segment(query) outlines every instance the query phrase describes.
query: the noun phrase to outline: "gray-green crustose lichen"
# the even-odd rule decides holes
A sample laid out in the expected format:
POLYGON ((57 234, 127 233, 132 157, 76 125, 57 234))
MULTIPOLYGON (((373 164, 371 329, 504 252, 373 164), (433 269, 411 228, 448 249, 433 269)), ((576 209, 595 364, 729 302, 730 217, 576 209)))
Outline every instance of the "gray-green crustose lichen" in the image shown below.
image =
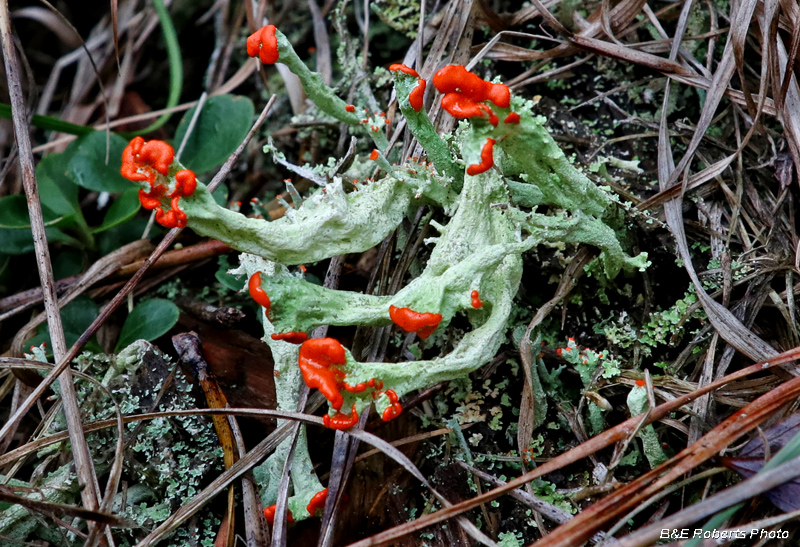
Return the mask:
MULTIPOLYGON (((442 316, 432 339, 442 336, 454 316, 462 313, 472 327, 460 339, 452 340, 452 350, 436 357, 401 363, 358 362, 346 348, 342 370, 350 386, 376 378, 400 397, 412 391, 465 376, 494 357, 504 339, 522 275, 522 254, 540 245, 588 244, 599 248, 598 264, 609 279, 623 270, 643 269, 647 266, 646 253, 631 258, 625 251, 623 214, 606 190, 595 185, 567 159, 545 128, 545 119, 532 113, 532 102, 514 96, 506 109, 488 105, 503 121, 511 112, 519 115, 518 121, 493 125, 485 117, 462 121, 453 136, 439 137, 425 112, 412 109, 408 98, 418 79, 398 71, 394 73, 399 104, 411 132, 425 148, 436 170, 390 165, 382 154, 386 149, 382 131, 368 131, 380 150, 374 156, 383 173, 379 179, 347 191, 342 176, 331 166, 317 170, 322 188, 311 194, 293 214, 275 221, 250 218, 219 206, 202 183, 192 195, 180 198, 190 229, 222 241, 243 253, 238 274, 260 274, 260 288, 270 297, 271 310, 262 314, 266 343, 271 347, 277 372, 276 385, 279 407, 294 411, 301 379, 298 346, 270 338, 274 333, 309 332, 317 326, 383 326, 392 324, 391 306, 442 316), (424 241, 431 251, 422 273, 393 295, 364 294, 325 288, 309 282, 286 266, 315 262, 338 255, 363 252, 384 240, 412 211, 423 205, 442 212, 431 225, 438 232, 424 241), (464 168, 482 161, 487 138, 495 141, 493 168, 472 176, 464 168), (472 307, 475 290, 484 305, 472 307)), ((298 58, 279 30, 276 34, 280 58, 299 78, 307 95, 321 111, 349 125, 360 125, 359 106, 349 107, 298 58)), ((292 475, 294 494, 289 504, 295 520, 308 516, 305 505, 321 486, 310 464, 304 441, 296 449, 292 475)), ((274 503, 287 444, 255 474, 264 484, 264 504, 274 503)), ((342 392, 344 410, 354 406, 359 415, 372 403, 372 389, 360 393, 342 392)), ((381 391, 374 404, 381 412, 391 404, 388 394, 381 391)), ((364 159, 357 159, 352 169, 363 172, 364 159)))

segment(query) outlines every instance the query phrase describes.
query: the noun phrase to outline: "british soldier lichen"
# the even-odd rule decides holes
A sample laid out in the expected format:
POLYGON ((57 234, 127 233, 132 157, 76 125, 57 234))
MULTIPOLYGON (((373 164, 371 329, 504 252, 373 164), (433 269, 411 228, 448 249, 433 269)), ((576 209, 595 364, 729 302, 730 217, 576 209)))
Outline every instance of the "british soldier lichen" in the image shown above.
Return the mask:
MULTIPOLYGON (((383 169, 383 177, 365 184, 344 185, 342 177, 331 168, 321 191, 311 194, 292 215, 273 221, 247 217, 219 206, 201 182, 193 193, 179 192, 186 225, 201 234, 218 239, 243 253, 239 273, 248 275, 250 292, 263 309, 264 339, 274 354, 279 407, 295 410, 300 381, 324 393, 331 410, 325 421, 332 428, 352 427, 373 402, 385 421, 402 413, 402 398, 409 392, 466 375, 493 358, 500 347, 520 284, 523 253, 539 245, 588 244, 600 249, 599 262, 609 279, 620 271, 646 268, 646 254, 630 257, 621 247, 622 215, 608 194, 571 164, 544 127, 545 119, 532 113, 532 103, 514 95, 502 84, 487 82, 457 66, 444 67, 432 80, 443 96, 443 109, 463 120, 449 144, 436 132, 423 107, 424 79, 411 68, 395 66, 393 70, 399 106, 412 133, 425 150, 435 169, 390 165, 383 155, 382 138, 372 137, 379 148, 356 163, 383 169), (398 226, 409 211, 423 204, 443 210, 447 224, 431 223, 441 233, 425 241, 433 247, 422 274, 392 295, 375 295, 328 289, 306 281, 301 273, 286 266, 311 263, 342 254, 362 252, 378 244, 398 226), (446 333, 449 323, 457 313, 464 314, 473 327, 447 353, 428 360, 398 363, 357 362, 347 348, 333 338, 306 339, 306 333, 319 326, 378 326, 395 324, 403 332, 415 333, 421 339, 446 333)), ((307 95, 322 112, 353 126, 362 126, 362 108, 347 104, 298 58, 285 36, 275 29, 258 31, 248 39, 248 52, 266 62, 283 62, 298 76, 307 95)), ((291 473, 294 493, 288 505, 295 521, 309 517, 312 497, 322 491, 305 448, 305 432, 302 428, 291 473)), ((137 141, 140 150, 133 178, 152 194, 163 176, 164 195, 152 195, 160 203, 177 190, 176 166, 137 141)), ((262 495, 266 506, 275 503, 278 480, 289 445, 282 445, 271 459, 255 473, 267 485, 262 495)), ((367 124, 386 118, 375 115, 367 124)))

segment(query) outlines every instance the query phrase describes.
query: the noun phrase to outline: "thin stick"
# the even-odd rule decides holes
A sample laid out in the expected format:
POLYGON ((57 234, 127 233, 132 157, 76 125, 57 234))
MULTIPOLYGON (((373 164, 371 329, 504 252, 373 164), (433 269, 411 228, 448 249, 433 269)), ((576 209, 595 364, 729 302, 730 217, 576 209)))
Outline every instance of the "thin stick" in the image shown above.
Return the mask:
POLYGON ((0 1, 0 33, 5 63, 15 136, 19 153, 18 158, 29 212, 38 272, 43 290, 44 302, 55 360, 63 362, 63 371, 58 375, 65 416, 76 467, 84 508, 94 511, 98 508, 97 481, 80 418, 80 411, 69 365, 70 359, 63 359, 67 351, 55 288, 55 282, 52 270, 37 184, 26 117, 23 93, 21 88, 18 63, 14 46, 7 0, 0 1))

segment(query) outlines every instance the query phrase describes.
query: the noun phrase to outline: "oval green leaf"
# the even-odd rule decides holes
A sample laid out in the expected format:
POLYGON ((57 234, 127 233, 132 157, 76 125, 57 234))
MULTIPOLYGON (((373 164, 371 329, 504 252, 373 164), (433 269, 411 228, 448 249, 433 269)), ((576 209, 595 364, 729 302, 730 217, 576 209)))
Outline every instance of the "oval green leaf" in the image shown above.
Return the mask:
MULTIPOLYGON (((25 228, 30 228, 30 220, 28 214, 27 201, 24 195, 17 194, 0 198, 0 228, 16 229, 25 228)), ((47 226, 58 223, 63 217, 56 218, 50 209, 43 205, 42 209, 45 226, 47 226)))
MULTIPOLYGON (((65 340, 68 346, 73 345, 94 320, 97 316, 99 312, 99 307, 88 297, 84 296, 80 296, 61 309, 61 317, 65 340)), ((29 341, 28 346, 39 345, 43 342, 47 342, 47 347, 48 353, 52 351, 52 344, 50 340, 49 328, 45 326, 45 329, 40 328, 39 333, 29 341)))
POLYGON ((118 342, 116 347, 117 351, 126 347, 136 340, 143 339, 149 341, 155 340, 166 333, 177 323, 179 316, 179 309, 174 303, 165 299, 152 299, 140 303, 131 311, 122 328, 118 342))
POLYGON ((101 225, 93 230, 92 233, 99 233, 108 230, 129 220, 135 216, 140 207, 140 203, 138 195, 139 191, 135 186, 121 193, 115 202, 110 207, 101 225))
POLYGON ((76 217, 82 214, 78 200, 78 187, 70 181, 66 174, 70 156, 66 153, 50 154, 41 160, 36 168, 37 183, 42 204, 58 216, 69 217, 76 217))
MULTIPOLYGON (((222 165, 231 153, 236 149, 247 134, 253 121, 255 114, 253 103, 249 98, 227 94, 212 97, 207 100, 181 155, 181 163, 188 168, 200 174, 222 165)), ((178 126, 173 144, 177 152, 186 133, 195 110, 194 108, 186 112, 178 126)))
POLYGON ((96 131, 90 134, 80 138, 70 144, 67 150, 71 157, 67 166, 67 176, 76 184, 87 189, 102 192, 119 193, 131 188, 132 183, 120 175, 122 153, 127 144, 127 140, 112 132, 109 137, 109 148, 108 163, 106 163, 106 133, 102 131, 96 131))
MULTIPOLYGON (((0 228, 0 254, 19 255, 30 253, 34 250, 33 238, 30 228, 12 229, 0 228)), ((68 235, 59 229, 52 227, 45 228, 48 243, 62 243, 79 248, 83 245, 78 240, 68 235)))

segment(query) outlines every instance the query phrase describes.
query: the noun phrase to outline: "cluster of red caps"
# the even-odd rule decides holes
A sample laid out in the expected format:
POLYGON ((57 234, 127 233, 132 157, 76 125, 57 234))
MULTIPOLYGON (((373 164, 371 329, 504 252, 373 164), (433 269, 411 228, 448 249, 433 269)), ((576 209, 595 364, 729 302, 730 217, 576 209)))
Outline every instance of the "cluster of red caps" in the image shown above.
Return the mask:
MULTIPOLYGON (((339 341, 333 338, 309 339, 305 332, 293 332, 273 333, 271 339, 301 345, 298 364, 306 384, 311 389, 318 388, 336 412, 333 416, 325 415, 322 420, 325 426, 332 429, 349 429, 358 423, 356 404, 352 404, 350 415, 340 412, 344 401, 342 390, 354 393, 360 393, 371 388, 373 400, 385 393, 390 403, 381 415, 384 421, 391 421, 403 412, 397 393, 391 389, 383 391, 383 382, 374 378, 354 385, 345 382, 346 374, 340 367, 346 364, 346 354, 344 348, 339 341)), ((442 321, 443 315, 436 313, 421 313, 408 308, 400 308, 392 305, 389 309, 391 321, 407 332, 414 332, 422 339, 428 338, 442 321)), ((253 300, 263 307, 268 316, 271 309, 271 300, 261 285, 261 272, 256 272, 249 278, 248 289, 253 300)), ((472 307, 479 308, 483 306, 477 291, 471 291, 472 307)))
POLYGON ((175 189, 170 193, 165 185, 156 183, 157 175, 168 176, 169 169, 174 159, 174 150, 168 143, 158 140, 145 141, 142 137, 134 137, 124 150, 122 156, 122 166, 120 172, 123 177, 135 182, 149 182, 151 191, 145 192, 142 188, 139 192, 139 198, 143 207, 148 210, 156 209, 156 222, 167 228, 185 227, 187 220, 186 214, 179 208, 179 198, 193 195, 197 185, 196 176, 191 170, 185 169, 175 172, 175 189), (170 197, 170 208, 165 211, 161 207, 163 197, 170 197))
POLYGON ((279 55, 277 44, 277 38, 275 35, 276 27, 273 25, 268 25, 259 29, 248 37, 246 42, 247 54, 251 57, 258 57, 263 64, 273 64, 278 61, 279 55))
MULTIPOLYGON (((490 102, 500 108, 510 108, 510 90, 506 85, 487 82, 459 65, 448 65, 437 72, 433 79, 433 84, 439 92, 444 94, 441 104, 444 109, 453 116, 460 119, 467 119, 477 117, 485 118, 494 126, 498 126, 499 118, 486 102, 490 102)), ((388 68, 392 71, 400 71, 418 78, 418 84, 409 95, 409 102, 414 110, 418 112, 422 108, 426 82, 418 74, 414 69, 402 64, 393 64, 388 68)), ((493 146, 497 143, 496 139, 488 138, 481 151, 481 159, 479 163, 468 166, 467 173, 472 176, 485 172, 493 166, 493 146)), ((504 124, 520 124, 520 115, 512 111, 504 119, 504 124)))
MULTIPOLYGON (((326 488, 313 495, 307 507, 307 511, 313 516, 324 510, 325 504, 327 499, 328 489, 326 488)), ((264 509, 264 515, 269 524, 273 524, 276 510, 276 505, 272 505, 264 509)), ((290 510, 287 510, 287 522, 291 523, 295 522, 293 516, 290 510)))
MULTIPOLYGON (((510 90, 506 85, 487 82, 459 65, 448 65, 437 72, 433 79, 434 86, 445 95, 442 99, 442 108, 455 117, 461 119, 477 117, 487 118, 493 126, 498 126, 499 118, 485 102, 491 102, 499 108, 510 108, 510 90)), ((493 166, 493 147, 497 140, 488 137, 481 151, 481 162, 467 167, 467 174, 472 176, 485 172, 493 166)), ((520 119, 519 114, 511 112, 504 120, 504 124, 518 124, 520 119)))
MULTIPOLYGON (((335 338, 319 338, 308 340, 302 343, 299 355, 299 367, 308 388, 318 388, 336 412, 332 417, 326 414, 323 418, 323 424, 330 429, 348 429, 359 423, 355 402, 352 406, 350 415, 340 412, 343 401, 342 389, 352 393, 360 393, 369 388, 373 389, 372 396, 374 400, 382 393, 383 383, 379 380, 373 378, 366 382, 350 385, 345 382, 346 373, 338 367, 346 364, 346 354, 342 345, 335 338)), ((403 411, 396 394, 392 389, 385 392, 390 401, 389 412, 384 412, 383 419, 388 421, 398 416, 403 411)))
MULTIPOLYGON (((487 118, 493 126, 498 126, 499 118, 486 102, 490 102, 500 108, 510 108, 510 90, 506 85, 487 82, 460 65, 448 65, 437 72, 433 79, 433 83, 437 90, 443 94, 442 107, 453 116, 460 119, 478 117, 487 118)), ((275 25, 268 25, 259 29, 247 38, 247 52, 250 57, 257 57, 265 64, 273 64, 279 60, 275 25)), ((414 111, 418 112, 422 109, 426 83, 414 69, 402 64, 391 64, 389 70, 402 72, 418 78, 418 83, 409 95, 409 102, 414 111)), ((488 138, 481 151, 481 162, 468 166, 467 173, 472 176, 485 172, 493 166, 493 146, 497 143, 496 139, 488 138)), ((504 124, 519 124, 520 115, 512 111, 504 120, 504 124)), ((355 106, 347 105, 346 110, 355 113, 355 106)), ((373 130, 378 130, 377 126, 373 126, 373 130)))

